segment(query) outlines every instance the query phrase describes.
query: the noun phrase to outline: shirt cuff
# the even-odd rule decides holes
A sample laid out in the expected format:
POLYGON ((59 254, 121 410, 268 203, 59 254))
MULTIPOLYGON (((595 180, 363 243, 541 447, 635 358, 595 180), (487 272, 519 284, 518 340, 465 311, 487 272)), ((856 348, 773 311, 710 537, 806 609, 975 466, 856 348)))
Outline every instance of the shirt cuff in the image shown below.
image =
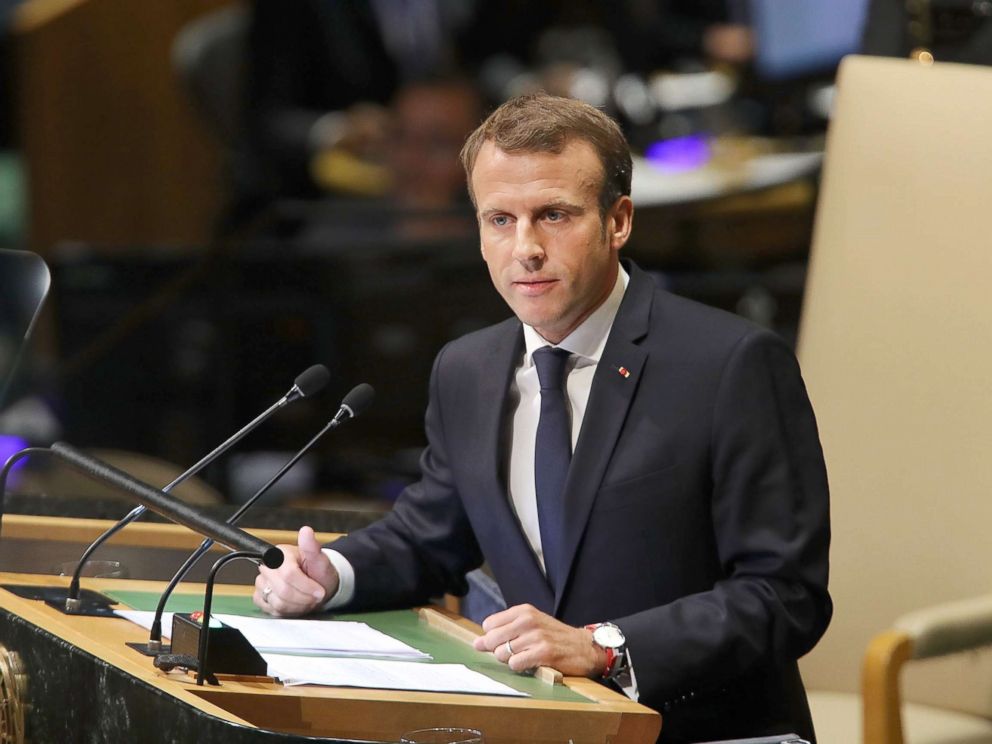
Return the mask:
POLYGON ((622 672, 614 679, 614 683, 618 685, 623 693, 634 702, 638 702, 639 698, 639 691, 637 685, 634 669, 634 663, 629 648, 626 652, 628 665, 626 669, 622 672))
POLYGON ((326 555, 338 573, 339 579, 338 589, 330 599, 325 602, 322 609, 326 611, 340 607, 351 601, 355 592, 355 575, 354 568, 345 556, 335 550, 327 548, 322 548, 322 552, 326 555))

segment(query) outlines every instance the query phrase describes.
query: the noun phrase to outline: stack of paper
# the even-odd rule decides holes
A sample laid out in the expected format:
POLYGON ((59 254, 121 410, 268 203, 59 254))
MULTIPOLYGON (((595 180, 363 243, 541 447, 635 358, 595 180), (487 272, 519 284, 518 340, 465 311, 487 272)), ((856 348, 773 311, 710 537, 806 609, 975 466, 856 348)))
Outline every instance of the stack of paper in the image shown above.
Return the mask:
POLYGON ((398 661, 323 657, 317 658, 263 653, 270 675, 281 679, 285 685, 310 684, 353 687, 514 696, 526 697, 528 695, 459 664, 427 664, 398 661))
MULTIPOLYGON (((423 664, 430 656, 363 623, 342 621, 261 618, 217 613, 211 619, 211 624, 218 620, 241 631, 267 662, 269 675, 279 678, 286 685, 312 684, 351 687, 516 696, 528 695, 459 664, 423 664)), ((118 614, 146 628, 150 628, 154 612, 116 610, 118 614)), ((162 624, 166 635, 171 631, 172 613, 165 613, 162 624)))
POLYGON ((226 625, 237 628, 259 652, 312 655, 355 656, 409 660, 430 660, 430 656, 363 623, 358 622, 293 619, 273 619, 224 614, 217 614, 217 618, 226 625))

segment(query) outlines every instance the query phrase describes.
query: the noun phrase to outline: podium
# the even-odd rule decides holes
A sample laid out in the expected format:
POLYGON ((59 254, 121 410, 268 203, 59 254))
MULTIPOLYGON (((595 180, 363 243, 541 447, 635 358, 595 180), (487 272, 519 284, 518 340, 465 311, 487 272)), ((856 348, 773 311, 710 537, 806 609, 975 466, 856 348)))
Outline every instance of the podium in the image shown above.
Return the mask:
MULTIPOLYGON (((347 742, 396 742, 403 731, 434 726, 463 726, 483 730, 487 744, 534 742, 645 744, 656 740, 660 727, 660 715, 593 681, 581 678, 565 678, 565 685, 527 698, 310 686, 286 687, 266 677, 222 678, 220 686, 195 686, 193 675, 155 670, 151 660, 124 644, 147 641, 147 631, 123 619, 67 616, 38 601, 24 599, 0 588, 0 669, 10 677, 0 681, 7 725, 23 716, 25 741, 118 742, 238 741, 247 744, 298 741, 347 742)), ((83 587, 104 591, 160 591, 164 582, 138 579, 83 579, 83 587)), ((62 576, 0 572, 0 584, 65 584, 62 576)), ((169 525, 144 525, 160 536, 147 542, 186 541, 189 531, 169 525)), ((251 595, 251 586, 218 584, 217 595, 251 595)), ((15 540, 27 527, 4 522, 4 541, 15 540)), ((438 634, 437 643, 463 643, 426 626, 421 632, 438 634)), ((182 584, 180 592, 202 592, 202 584, 182 584)), ((266 530, 266 538, 288 541, 294 533, 282 536, 266 530)), ((462 627, 478 628, 466 620, 460 619, 462 627)))

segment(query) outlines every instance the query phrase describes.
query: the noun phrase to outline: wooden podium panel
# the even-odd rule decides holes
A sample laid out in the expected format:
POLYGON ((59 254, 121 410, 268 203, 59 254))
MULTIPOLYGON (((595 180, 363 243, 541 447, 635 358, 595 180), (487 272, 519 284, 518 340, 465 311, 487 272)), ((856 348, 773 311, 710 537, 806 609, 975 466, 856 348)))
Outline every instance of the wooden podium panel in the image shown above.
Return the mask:
MULTIPOLYGON (((563 700, 308 686, 284 687, 266 678, 224 679, 219 687, 196 687, 192 677, 180 672, 164 673, 154 668, 150 659, 124 645, 127 641, 146 642, 147 631, 123 619, 67 616, 38 601, 24 599, 0 588, 0 643, 21 658, 27 686, 27 741, 78 741, 83 742, 217 740, 252 743, 300 741, 301 736, 323 741, 359 741, 396 742, 403 731, 433 726, 466 726, 483 730, 487 744, 509 744, 513 742, 552 742, 636 744, 655 742, 660 728, 659 714, 588 679, 566 678, 565 685, 581 697, 563 700)), ((160 591, 163 582, 129 579, 83 579, 84 589, 160 591)), ((32 584, 65 585, 65 577, 0 572, 0 584, 32 584)), ((249 595, 251 586, 221 585, 218 594, 249 595)), ((202 585, 184 585, 184 590, 202 592, 202 585)), ((9 522, 4 526, 5 542, 13 529, 9 522)), ((145 525, 170 531, 171 526, 145 525)))

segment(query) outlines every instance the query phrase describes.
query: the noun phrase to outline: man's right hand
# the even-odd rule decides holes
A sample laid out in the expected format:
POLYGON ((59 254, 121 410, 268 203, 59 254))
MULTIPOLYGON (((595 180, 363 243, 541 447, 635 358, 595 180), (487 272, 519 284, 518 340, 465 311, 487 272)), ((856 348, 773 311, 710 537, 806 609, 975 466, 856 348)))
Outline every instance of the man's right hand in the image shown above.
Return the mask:
POLYGON ((305 526, 299 530, 298 545, 279 545, 285 556, 283 564, 276 570, 261 565, 256 579, 253 603, 271 616, 290 617, 308 614, 321 606, 337 591, 339 580, 338 573, 322 550, 311 527, 305 526))

